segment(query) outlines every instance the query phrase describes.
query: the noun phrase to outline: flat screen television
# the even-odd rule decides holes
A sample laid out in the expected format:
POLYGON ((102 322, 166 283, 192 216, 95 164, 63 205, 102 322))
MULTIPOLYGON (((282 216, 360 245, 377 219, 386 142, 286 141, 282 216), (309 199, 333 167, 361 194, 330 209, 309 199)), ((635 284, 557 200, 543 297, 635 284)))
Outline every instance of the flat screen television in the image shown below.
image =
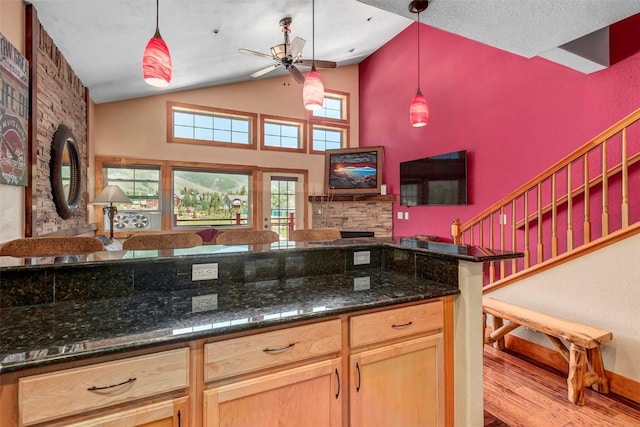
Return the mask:
POLYGON ((400 165, 400 205, 405 206, 438 205, 467 205, 467 150, 463 150, 399 163, 400 165))

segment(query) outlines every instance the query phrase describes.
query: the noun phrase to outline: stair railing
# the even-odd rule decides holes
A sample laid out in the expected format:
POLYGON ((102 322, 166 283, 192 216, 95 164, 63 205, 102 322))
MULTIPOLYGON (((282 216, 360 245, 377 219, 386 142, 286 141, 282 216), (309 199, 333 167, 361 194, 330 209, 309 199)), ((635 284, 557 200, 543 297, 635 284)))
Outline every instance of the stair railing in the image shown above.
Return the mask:
POLYGON ((640 108, 479 214, 462 224, 456 218, 451 227, 454 243, 524 253, 524 258, 496 262, 486 265, 484 285, 501 286, 538 268, 549 265, 559 259, 566 259, 568 255, 602 241, 611 235, 640 222, 640 108))

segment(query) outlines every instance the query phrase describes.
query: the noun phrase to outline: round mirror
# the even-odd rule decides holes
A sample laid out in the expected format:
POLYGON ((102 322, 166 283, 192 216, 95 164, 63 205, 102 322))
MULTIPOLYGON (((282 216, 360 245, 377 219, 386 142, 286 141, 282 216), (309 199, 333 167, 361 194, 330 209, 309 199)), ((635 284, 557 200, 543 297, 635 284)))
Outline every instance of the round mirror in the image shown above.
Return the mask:
POLYGON ((51 158, 50 173, 53 199, 58 213, 63 219, 69 219, 77 207, 80 196, 81 188, 81 165, 79 153, 75 138, 69 128, 64 125, 60 125, 54 135, 51 150, 51 158))

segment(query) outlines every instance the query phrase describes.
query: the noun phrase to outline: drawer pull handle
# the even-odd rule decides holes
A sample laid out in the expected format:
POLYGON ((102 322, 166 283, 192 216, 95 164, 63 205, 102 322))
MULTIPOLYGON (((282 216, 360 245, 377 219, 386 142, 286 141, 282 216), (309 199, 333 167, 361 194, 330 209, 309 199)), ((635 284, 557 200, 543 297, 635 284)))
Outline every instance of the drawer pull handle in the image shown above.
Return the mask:
POLYGON ((359 392, 361 384, 361 380, 360 369, 359 363, 356 363, 357 377, 356 392, 359 392))
POLYGON ((335 398, 338 399, 340 392, 340 380, 339 373, 337 369, 335 369, 335 373, 337 381, 337 391, 335 395, 335 398))
POLYGON ((132 383, 138 379, 134 377, 120 383, 107 386, 99 387, 93 386, 87 389, 87 391, 98 391, 117 387, 130 383, 132 383))
POLYGON ((294 346, 295 346, 296 343, 292 343, 285 346, 278 348, 267 348, 263 349, 263 352, 270 353, 281 352, 286 350, 294 346))
POLYGON ((411 321, 408 322, 403 324, 395 324, 391 325, 392 328, 399 329, 407 327, 412 325, 414 323, 411 321))

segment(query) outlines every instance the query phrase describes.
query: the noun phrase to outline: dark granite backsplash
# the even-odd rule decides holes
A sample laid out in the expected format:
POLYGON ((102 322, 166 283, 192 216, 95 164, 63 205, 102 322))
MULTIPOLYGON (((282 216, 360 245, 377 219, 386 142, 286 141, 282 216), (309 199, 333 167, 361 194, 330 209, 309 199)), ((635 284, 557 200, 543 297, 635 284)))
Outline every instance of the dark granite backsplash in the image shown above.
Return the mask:
MULTIPOLYGON (((415 274, 415 253, 409 250, 372 245, 357 247, 320 247, 304 249, 262 252, 244 252, 208 255, 175 256, 164 258, 121 259, 114 261, 88 262, 75 264, 56 264, 9 267, 3 268, 0 277, 0 308, 71 301, 79 301, 129 296, 135 294, 190 289, 206 289, 220 283, 248 283, 316 276, 383 268, 411 275, 415 274), (191 281, 192 264, 218 262, 218 280, 191 281), (369 251, 370 263, 361 265, 354 265, 354 252, 369 251)), ((450 263, 456 274, 450 278, 445 278, 441 272, 434 272, 434 277, 445 279, 442 283, 457 287, 457 260, 435 260, 445 264, 450 263)))

